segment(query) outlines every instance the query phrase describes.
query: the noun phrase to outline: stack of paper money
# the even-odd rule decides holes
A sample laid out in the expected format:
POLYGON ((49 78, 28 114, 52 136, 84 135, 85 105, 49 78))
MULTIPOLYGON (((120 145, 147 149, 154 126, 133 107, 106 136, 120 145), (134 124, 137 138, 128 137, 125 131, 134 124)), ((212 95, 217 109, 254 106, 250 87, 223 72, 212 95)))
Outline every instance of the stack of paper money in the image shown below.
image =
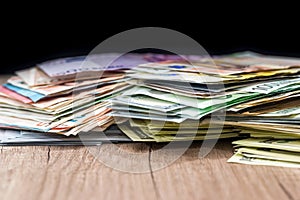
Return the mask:
POLYGON ((119 54, 98 54, 85 57, 77 57, 60 59, 39 64, 31 68, 16 72, 16 76, 11 77, 0 89, 0 126, 5 129, 15 129, 15 131, 4 131, 0 139, 3 144, 20 144, 26 142, 35 141, 39 144, 44 144, 48 141, 54 144, 78 144, 80 139, 71 136, 84 131, 87 136, 88 144, 95 144, 106 139, 96 138, 95 132, 105 130, 116 122, 124 135, 118 135, 110 134, 111 140, 116 141, 116 135, 120 141, 150 141, 163 142, 214 139, 234 137, 250 137, 250 139, 235 142, 237 149, 236 153, 230 161, 245 163, 250 160, 254 163, 289 163, 296 166, 297 151, 279 145, 283 141, 287 144, 299 145, 300 134, 300 102, 297 98, 300 94, 300 59, 282 57, 268 56, 246 52, 230 55, 216 56, 211 59, 204 56, 182 56, 147 54, 127 54, 114 60, 119 54), (265 143, 270 140, 277 145, 265 147, 265 143), (53 133, 61 134, 55 137, 53 133), (67 140, 64 136, 70 136, 67 140))
MULTIPOLYGON (((31 68, 16 72, 16 76, 11 77, 4 85, 0 87, 0 124, 1 128, 37 131, 41 132, 62 134, 67 136, 72 135, 76 135, 80 132, 86 132, 92 129, 102 131, 109 127, 114 122, 112 117, 108 115, 111 110, 108 100, 112 97, 120 94, 127 88, 131 86, 125 82, 129 79, 125 75, 124 70, 129 69, 143 63, 169 59, 169 56, 150 54, 127 54, 121 57, 117 54, 97 54, 86 57, 76 57, 54 60, 39 64, 31 68)), ((170 56, 170 58, 180 58, 178 57, 170 56)))
POLYGON ((160 141, 208 139, 232 137, 243 134, 250 135, 254 137, 276 137, 270 130, 277 132, 278 137, 285 133, 284 138, 291 138, 298 137, 295 133, 295 124, 296 114, 300 109, 295 109, 297 95, 300 91, 300 80, 299 76, 300 68, 300 60, 296 59, 266 56, 249 53, 243 53, 234 55, 214 57, 213 62, 201 57, 191 63, 172 61, 168 61, 143 64, 127 72, 127 77, 131 78, 130 84, 134 85, 120 96, 113 98, 112 116, 130 118, 129 123, 124 126, 124 131, 132 140, 143 141, 160 141), (218 111, 227 109, 226 118, 224 129, 213 127, 224 124, 222 120, 218 120, 218 115, 226 115, 218 111), (130 127, 135 127, 135 131, 130 131, 130 127), (276 105, 283 99, 281 106, 276 105), (207 124, 214 125, 210 128, 207 124), (281 111, 282 108, 287 109, 287 110, 281 111))

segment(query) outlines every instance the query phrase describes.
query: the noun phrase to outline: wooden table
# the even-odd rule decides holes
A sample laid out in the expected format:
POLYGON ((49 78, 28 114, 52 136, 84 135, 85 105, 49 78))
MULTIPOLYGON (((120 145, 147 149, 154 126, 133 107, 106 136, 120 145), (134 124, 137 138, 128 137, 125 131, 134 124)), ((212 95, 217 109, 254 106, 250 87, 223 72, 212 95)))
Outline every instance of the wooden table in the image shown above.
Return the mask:
MULTIPOLYGON (((299 185, 300 181, 300 170, 287 168, 243 165, 225 163, 232 154, 231 140, 224 140, 218 142, 214 149, 205 158, 199 159, 198 155, 201 142, 196 142, 177 160, 172 164, 160 170, 153 171, 152 166, 167 159, 169 155, 166 151, 161 151, 158 157, 151 156, 163 145, 159 144, 143 144, 139 143, 123 144, 117 144, 118 149, 114 144, 104 144, 90 148, 98 153, 101 158, 114 160, 119 153, 118 148, 131 153, 143 153, 148 159, 142 161, 144 165, 149 167, 149 173, 128 173, 119 171, 105 165, 93 156, 86 147, 70 146, 65 147, 51 146, 0 147, 0 158, 1 162, 0 175, 0 189, 1 199, 40 199, 136 199, 281 199, 300 199, 299 185)), ((134 162, 135 156, 120 160, 119 165, 130 165, 134 162)))

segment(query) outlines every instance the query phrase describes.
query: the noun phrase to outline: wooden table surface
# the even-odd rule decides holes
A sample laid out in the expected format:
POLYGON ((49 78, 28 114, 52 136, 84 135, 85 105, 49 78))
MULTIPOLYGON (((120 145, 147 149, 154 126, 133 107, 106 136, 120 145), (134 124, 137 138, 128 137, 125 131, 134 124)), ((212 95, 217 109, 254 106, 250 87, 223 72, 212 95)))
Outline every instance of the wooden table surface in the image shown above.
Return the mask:
POLYGON ((9 200, 18 199, 103 199, 107 200, 112 199, 239 199, 300 199, 299 185, 300 181, 300 169, 260 166, 253 166, 225 163, 232 154, 231 140, 223 140, 218 142, 214 149, 204 158, 199 158, 198 155, 201 142, 194 142, 190 148, 177 160, 172 164, 162 169, 154 171, 152 167, 164 162, 170 155, 170 151, 176 151, 176 148, 167 150, 163 149, 159 152, 159 156, 152 156, 163 146, 159 144, 144 144, 140 143, 118 144, 103 144, 99 146, 91 147, 67 146, 63 147, 55 146, 0 147, 0 159, 1 163, 0 174, 0 189, 1 199, 9 200), (149 169, 150 173, 134 173, 122 172, 107 166, 92 155, 90 151, 98 152, 99 158, 103 160, 110 159, 121 167, 127 166, 134 167, 134 163, 138 163, 135 156, 117 160, 121 150, 132 154, 136 153, 145 155, 148 159, 144 159, 138 162, 149 169))

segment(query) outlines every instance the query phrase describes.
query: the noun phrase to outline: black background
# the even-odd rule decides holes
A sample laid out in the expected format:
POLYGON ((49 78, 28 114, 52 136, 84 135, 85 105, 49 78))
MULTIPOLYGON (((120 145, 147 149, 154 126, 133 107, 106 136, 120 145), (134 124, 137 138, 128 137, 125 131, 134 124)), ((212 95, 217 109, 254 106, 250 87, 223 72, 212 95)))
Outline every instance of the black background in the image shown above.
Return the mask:
MULTIPOLYGON (((40 62, 60 57, 86 54, 90 51, 102 41, 115 34, 132 28, 143 27, 163 27, 173 29, 181 32, 191 37, 197 41, 211 54, 222 54, 245 50, 250 50, 268 54, 292 56, 300 57, 300 33, 297 13, 290 10, 286 13, 282 12, 283 8, 276 10, 268 8, 271 12, 266 13, 266 9, 245 11, 245 6, 241 8, 235 8, 231 10, 221 9, 222 11, 211 9, 206 9, 208 13, 202 13, 203 9, 192 10, 190 6, 187 12, 169 8, 168 13, 156 6, 150 11, 143 10, 139 13, 137 10, 120 13, 110 8, 107 13, 102 13, 104 9, 97 9, 92 11, 83 8, 75 11, 71 8, 63 8, 59 10, 57 5, 52 9, 46 11, 47 4, 43 8, 22 9, 20 5, 21 11, 8 12, 1 17, 1 73, 13 73, 14 70, 25 68, 40 62), (66 12, 71 9, 73 12, 66 12)), ((89 9, 94 6, 88 6, 89 9)))

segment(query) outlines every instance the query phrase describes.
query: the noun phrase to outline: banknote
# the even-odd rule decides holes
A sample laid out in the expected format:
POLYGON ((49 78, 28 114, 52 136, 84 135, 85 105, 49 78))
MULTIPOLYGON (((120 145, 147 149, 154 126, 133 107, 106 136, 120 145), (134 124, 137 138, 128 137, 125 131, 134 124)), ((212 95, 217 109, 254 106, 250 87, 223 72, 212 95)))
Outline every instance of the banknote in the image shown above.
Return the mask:
POLYGON ((102 123, 103 125, 111 121, 111 117, 109 116, 103 115, 101 116, 96 116, 96 118, 90 120, 84 123, 80 123, 80 125, 78 125, 70 129, 64 131, 58 132, 58 134, 62 134, 67 136, 74 135, 74 136, 80 134, 78 133, 83 133, 91 131, 97 127, 97 126, 101 126, 102 123), (100 122, 99 120, 101 120, 101 124, 100 122))
MULTIPOLYGON (((132 67, 131 63, 127 64, 121 62, 119 63, 115 63, 114 65, 110 65, 112 61, 116 59, 121 55, 117 54, 98 54, 100 55, 82 56, 74 57, 57 59, 57 60, 48 61, 43 63, 38 64, 38 67, 50 77, 60 77, 64 76, 65 77, 69 75, 74 75, 79 72, 84 72, 101 71, 110 69, 111 70, 115 70, 132 67)), ((137 57, 140 62, 141 58, 137 57)), ((130 59, 128 59, 128 61, 133 61, 130 59)))
POLYGON ((246 115, 256 115, 263 114, 267 113, 274 112, 291 108, 299 106, 300 104, 299 98, 300 94, 294 94, 296 95, 292 95, 282 100, 278 99, 269 102, 265 102, 258 105, 254 105, 243 110, 238 112, 245 114, 246 115))
MULTIPOLYGON (((8 105, 14 106, 18 108, 22 108, 20 107, 27 108, 32 108, 34 107, 30 104, 26 102, 19 101, 18 99, 12 98, 8 95, 5 94, 0 91, 0 98, 1 106, 8 105)), ((0 89, 1 91, 1 87, 0 85, 0 89)))
POLYGON ((133 106, 151 109, 161 111, 166 112, 182 108, 187 107, 183 105, 178 103, 162 100, 150 97, 143 95, 139 95, 137 96, 123 96, 112 99, 111 102, 114 104, 119 104, 133 106))
POLYGON ((298 84, 300 83, 300 78, 295 78, 297 79, 288 79, 277 81, 273 81, 262 83, 261 83, 247 87, 239 89, 239 90, 247 92, 253 92, 267 94, 275 91, 280 89, 291 85, 298 84))
POLYGON ((167 115, 172 116, 180 115, 180 110, 186 109, 184 108, 177 110, 166 112, 155 110, 150 109, 141 107, 133 106, 124 105, 120 104, 114 104, 110 107, 115 111, 119 111, 131 113, 129 112, 136 112, 140 113, 151 114, 165 116, 167 115))
POLYGON ((44 98, 45 97, 46 97, 45 95, 37 92, 31 91, 33 90, 26 89, 12 85, 13 84, 6 83, 8 84, 4 84, 3 87, 4 87, 21 95, 30 99, 31 101, 36 102, 44 98))
POLYGON ((32 103, 32 100, 15 92, 6 88, 2 86, 0 86, 0 92, 12 98, 13 99, 20 101, 24 103, 28 103, 26 104, 32 103))
POLYGON ((115 75, 117 76, 101 78, 95 80, 91 80, 77 81, 70 83, 66 83, 58 85, 42 86, 30 87, 26 84, 20 78, 15 76, 10 78, 8 81, 8 83, 3 86, 5 87, 9 86, 14 88, 8 88, 22 95, 35 100, 35 103, 43 98, 56 95, 67 94, 73 92, 77 92, 81 90, 94 89, 100 86, 104 85, 117 83, 122 82, 124 83, 127 79, 123 79, 125 75, 115 75))
MULTIPOLYGON (((275 78, 280 77, 286 77, 295 78, 299 77, 300 68, 296 68, 276 70, 262 71, 258 71, 251 73, 246 73, 226 75, 227 74, 220 73, 217 75, 211 75, 205 74, 205 71, 200 71, 204 73, 191 73, 176 71, 159 71, 155 73, 149 73, 152 71, 146 70, 142 71, 142 70, 136 67, 136 74, 143 75, 143 79, 147 80, 146 76, 150 79, 156 80, 158 79, 162 80, 161 76, 174 76, 169 78, 167 78, 175 81, 179 81, 175 78, 182 76, 183 78, 182 82, 188 78, 195 80, 190 82, 194 83, 203 84, 203 83, 210 84, 220 83, 227 84, 232 84, 243 81, 245 83, 256 81, 258 78, 260 82, 261 81, 267 80, 271 77, 275 78)), ((134 74, 131 74, 132 77, 136 78, 134 74)))
POLYGON ((130 126, 135 127, 146 127, 150 130, 160 130, 164 129, 166 130, 170 129, 174 130, 185 129, 183 130, 191 129, 195 130, 195 129, 199 130, 203 129, 207 130, 208 128, 211 129, 215 129, 230 128, 234 128, 231 126, 225 126, 211 123, 210 124, 211 120, 210 118, 205 118, 201 120, 194 120, 188 119, 185 121, 181 123, 171 122, 165 121, 161 121, 136 119, 131 119, 129 120, 130 126))
MULTIPOLYGON (((238 121, 240 122, 225 121, 224 124, 238 127, 247 128, 252 128, 260 130, 275 132, 274 134, 277 132, 291 134, 295 136, 299 136, 299 125, 284 124, 272 123, 254 122, 250 122, 248 121, 244 122, 238 121)), ((216 123, 218 122, 213 122, 216 123)))
POLYGON ((232 163, 236 163, 252 165, 261 165, 272 166, 285 167, 296 168, 300 168, 300 164, 298 163, 282 161, 265 159, 260 158, 248 157, 244 155, 237 153, 233 155, 227 162, 232 163))
POLYGON ((268 96, 256 99, 239 104, 228 109, 228 111, 239 112, 245 109, 261 105, 266 103, 282 101, 282 100, 289 99, 294 97, 298 97, 296 96, 299 95, 300 91, 298 90, 293 90, 289 92, 285 92, 270 96, 268 96))
POLYGON ((194 59, 190 60, 192 62, 188 62, 189 60, 178 62, 175 62, 171 60, 167 61, 163 61, 158 63, 148 63, 140 65, 140 67, 134 69, 138 70, 141 68, 149 68, 151 69, 156 68, 166 70, 183 71, 212 74, 222 75, 243 74, 249 74, 255 72, 280 70, 299 67, 300 59, 294 58, 290 58, 275 56, 268 56, 255 53, 251 52, 239 52, 241 53, 222 56, 214 56, 212 60, 206 57, 201 57, 194 59))
POLYGON ((299 136, 295 134, 290 134, 283 131, 282 132, 278 132, 266 130, 251 129, 247 128, 248 129, 242 128, 240 132, 240 136, 250 137, 256 139, 275 139, 288 140, 292 140, 299 139, 299 136))
POLYGON ((0 122, 1 126, 9 127, 13 126, 19 129, 31 130, 43 132, 57 132, 69 129, 92 118, 103 115, 103 114, 107 113, 110 109, 106 107, 104 102, 104 104, 100 104, 90 108, 86 110, 79 110, 79 112, 71 112, 64 114, 60 116, 55 116, 53 120, 44 120, 40 121, 36 119, 26 118, 28 117, 21 118, 21 116, 0 116, 0 122))
POLYGON ((286 164, 290 164, 294 165, 300 162, 299 156, 300 156, 299 136, 298 138, 290 138, 292 139, 284 138, 280 139, 280 138, 275 139, 273 138, 250 138, 234 141, 233 143, 235 150, 235 155, 229 159, 229 162, 235 162, 249 164, 254 163, 252 164, 257 164, 279 166, 285 166, 286 164))
POLYGON ((91 96, 88 99, 87 95, 82 98, 78 99, 71 95, 72 96, 63 97, 49 100, 40 102, 33 104, 25 104, 12 99, 8 98, 4 96, 0 96, 0 112, 3 116, 7 116, 21 118, 27 118, 31 115, 36 116, 30 119, 32 120, 30 121, 45 122, 49 123, 59 118, 61 118, 67 115, 74 114, 81 112, 85 112, 92 111, 100 106, 108 106, 109 102, 105 101, 106 95, 111 95, 119 90, 122 90, 124 85, 122 82, 118 84, 108 86, 110 87, 103 88, 103 94, 97 97, 91 96), (76 99, 76 101, 73 100, 76 99))
POLYGON ((218 100, 220 101, 215 100, 211 101, 206 99, 199 99, 185 96, 181 95, 177 95, 170 93, 163 92, 161 91, 143 87, 139 87, 137 86, 130 89, 123 93, 123 95, 129 96, 138 95, 145 95, 153 98, 176 103, 191 107, 202 109, 204 109, 210 106, 214 103, 222 103, 225 101, 222 99, 218 100))
POLYGON ((115 94, 121 92, 130 86, 125 83, 115 83, 117 84, 112 84, 101 87, 91 91, 90 90, 78 93, 72 93, 72 94, 54 98, 48 98, 50 99, 40 101, 32 104, 35 107, 43 109, 51 109, 53 110, 61 108, 73 108, 81 104, 86 104, 92 101, 96 101, 115 94), (80 103, 80 102, 84 102, 85 103, 80 103))
MULTIPOLYGON (((110 72, 97 73, 93 73, 93 74, 87 77, 85 76, 78 76, 69 78, 67 77, 62 77, 58 78, 50 77, 46 74, 39 68, 35 66, 27 69, 20 70, 15 72, 17 76, 14 76, 9 79, 17 79, 16 78, 16 77, 20 79, 26 83, 29 87, 46 86, 58 85, 68 83, 72 83, 76 82, 77 83, 81 81, 88 80, 103 80, 104 78, 113 77, 120 76, 118 75, 124 76, 124 73, 110 72)), ((7 81, 11 83, 10 80, 7 81)))
POLYGON ((150 134, 155 136, 158 135, 182 135, 186 136, 193 135, 216 135, 222 133, 222 134, 227 133, 238 133, 239 131, 239 129, 230 128, 216 129, 200 129, 194 128, 194 130, 192 129, 166 129, 156 130, 150 129, 147 127, 139 127, 144 130, 145 130, 150 134))
POLYGON ((132 78, 146 80, 157 80, 162 81, 166 80, 173 81, 181 82, 202 84, 217 83, 222 83, 227 80, 229 80, 229 79, 212 76, 207 75, 203 74, 192 73, 184 72, 175 72, 160 74, 154 74, 142 72, 138 72, 136 73, 128 74, 127 76, 132 78))
POLYGON ((201 134, 196 133, 188 134, 177 134, 177 132, 173 132, 173 134, 153 135, 148 129, 141 127, 133 127, 128 123, 121 123, 123 124, 119 124, 120 129, 131 139, 134 141, 145 142, 153 141, 158 142, 183 141, 196 140, 213 139, 224 138, 237 137, 239 133, 235 132, 226 132, 220 135, 220 133, 219 132, 215 134, 201 134))
POLYGON ((16 71, 16 73, 20 79, 22 79, 28 86, 45 85, 50 84, 54 82, 58 82, 59 80, 51 78, 43 72, 43 71, 36 67, 31 67, 31 68, 18 71, 16 71))
POLYGON ((139 67, 132 70, 141 71, 155 73, 162 73, 160 72, 166 73, 172 71, 188 72, 197 73, 201 73, 217 75, 227 75, 243 73, 244 71, 236 67, 232 67, 228 64, 222 63, 215 64, 212 60, 208 61, 207 59, 203 59, 203 61, 199 60, 200 61, 192 61, 191 63, 183 61, 179 62, 169 61, 165 61, 157 63, 148 63, 139 65, 139 67))
MULTIPOLYGON (((133 112, 116 111, 112 111, 109 115, 116 117, 128 118, 131 119, 131 118, 136 119, 142 119, 153 120, 164 121, 180 123, 186 120, 188 118, 184 118, 180 116, 170 116, 164 115, 166 116, 154 114, 148 114, 136 112, 131 111, 133 112)), ((119 120, 117 119, 116 119, 117 121, 119 120)))
POLYGON ((256 148, 262 148, 275 149, 287 151, 298 152, 300 153, 300 140, 290 140, 266 139, 262 139, 250 138, 246 138, 248 139, 238 140, 233 142, 234 145, 244 146, 256 148))
POLYGON ((135 127, 131 127, 128 123, 128 121, 126 121, 126 122, 118 124, 119 127, 122 132, 133 141, 136 142, 155 142, 155 139, 152 137, 143 132, 140 128, 135 127))
POLYGON ((176 141, 178 142, 183 141, 200 140, 216 140, 220 139, 233 138, 238 136, 238 133, 232 132, 228 133, 218 134, 220 133, 213 135, 215 134, 207 135, 202 135, 186 136, 182 136, 178 135, 174 136, 170 136, 166 135, 162 136, 154 136, 155 141, 158 142, 165 142, 176 141))
POLYGON ((229 55, 215 56, 214 57, 214 61, 218 63, 219 62, 229 63, 233 65, 238 66, 246 71, 243 72, 264 71, 273 70, 278 69, 276 70, 291 68, 300 66, 299 65, 300 59, 298 58, 287 57, 277 56, 265 55, 253 52, 245 51, 247 52, 240 52, 229 55))
POLYGON ((296 115, 300 114, 300 108, 299 106, 295 106, 295 107, 288 108, 275 111, 262 114, 257 115, 259 116, 266 117, 278 117, 287 116, 296 115))
POLYGON ((171 102, 182 104, 186 106, 192 107, 200 109, 204 109, 215 105, 224 104, 230 102, 232 102, 241 98, 244 98, 248 96, 253 96, 257 94, 253 93, 245 93, 228 95, 224 97, 208 99, 196 98, 189 97, 181 95, 176 95, 172 93, 163 92, 161 91, 143 87, 134 87, 129 90, 128 90, 122 94, 127 96, 140 95, 145 95, 153 98, 160 99, 171 102))
POLYGON ((110 116, 105 115, 111 110, 108 108, 104 107, 96 110, 95 111, 96 113, 93 112, 84 114, 85 115, 79 115, 72 118, 72 119, 59 124, 59 125, 52 127, 51 128, 51 129, 47 131, 51 133, 63 134, 68 136, 71 135, 75 135, 79 133, 80 132, 85 132, 93 129, 102 123, 99 122, 103 121, 106 122, 111 120, 110 116))
POLYGON ((232 75, 222 76, 222 78, 224 81, 225 82, 230 83, 238 81, 251 81, 257 79, 263 80, 266 79, 270 79, 270 77, 275 77, 273 78, 280 77, 295 77, 295 78, 299 77, 299 75, 300 69, 298 68, 294 69, 285 69, 281 70, 265 71, 252 73, 242 74, 232 75))
POLYGON ((120 111, 130 114, 130 112, 138 113, 142 113, 152 115, 150 114, 165 116, 180 116, 183 118, 195 119, 196 120, 201 118, 206 115, 208 111, 203 111, 200 109, 199 109, 192 107, 186 107, 182 108, 167 112, 163 112, 155 110, 148 109, 132 106, 127 106, 115 104, 115 105, 112 106, 112 109, 116 111, 120 111))
POLYGON ((224 83, 218 84, 204 84, 182 83, 177 83, 173 81, 159 81, 159 82, 155 80, 140 80, 138 81, 134 80, 133 85, 143 86, 148 87, 165 89, 170 91, 174 90, 178 92, 185 93, 189 93, 194 94, 193 97, 195 97, 195 95, 203 95, 204 99, 206 97, 211 97, 211 98, 219 95, 223 96, 230 92, 235 92, 234 88, 235 89, 240 88, 251 85, 251 83, 247 82, 248 83, 222 84, 224 83))
MULTIPOLYGON (((92 54, 87 56, 83 56, 64 58, 48 61, 38 64, 38 67, 46 73, 50 77, 66 77, 74 76, 79 73, 88 72, 84 75, 93 75, 89 72, 110 71, 114 71, 132 68, 144 63, 162 61, 168 59, 182 60, 183 58, 181 56, 173 55, 174 56, 151 54, 137 54, 131 53, 123 55, 119 53, 106 53, 104 54, 92 54)), ((193 58, 192 56, 188 58, 193 58)))
POLYGON ((236 93, 238 93, 237 91, 225 92, 220 92, 210 91, 196 90, 191 87, 192 86, 185 88, 177 87, 176 85, 170 86, 154 83, 139 83, 135 85, 137 85, 141 87, 146 87, 152 89, 158 90, 164 92, 172 93, 172 94, 185 96, 195 98, 204 98, 220 97, 224 97, 224 96, 236 93))

